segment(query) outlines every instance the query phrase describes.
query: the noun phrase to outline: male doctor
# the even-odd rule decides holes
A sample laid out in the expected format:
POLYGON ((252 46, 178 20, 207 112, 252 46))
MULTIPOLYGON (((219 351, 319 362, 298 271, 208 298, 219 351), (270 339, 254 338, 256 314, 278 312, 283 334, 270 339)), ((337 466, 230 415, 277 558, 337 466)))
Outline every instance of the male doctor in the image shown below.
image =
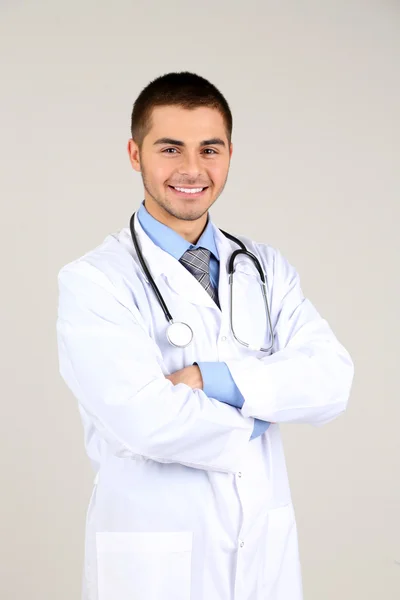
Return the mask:
MULTIPOLYGON (((236 258, 232 307, 228 279, 229 256, 239 247, 215 226, 208 212, 225 187, 232 153, 232 114, 222 93, 206 79, 187 71, 160 76, 142 90, 133 107, 128 154, 133 169, 141 173, 145 198, 135 216, 134 231, 148 269, 174 319, 190 325, 194 340, 186 347, 174 347, 165 336, 168 326, 163 309, 137 256, 129 226, 109 236, 96 248, 62 268, 59 274, 59 312, 57 325, 60 373, 78 401, 85 434, 85 448, 97 475, 87 513, 82 599, 91 600, 301 600, 302 588, 296 526, 279 426, 281 422, 322 425, 345 411, 353 378, 352 359, 309 300, 303 296, 297 272, 278 250, 242 236, 238 237, 259 260, 265 273, 273 333, 271 338, 257 270, 246 256, 236 258), (250 344, 250 348, 238 342, 231 330, 230 309, 236 335, 250 344), (273 347, 267 352, 259 350, 273 338, 273 347)), ((248 197, 242 210, 251 210, 252 197, 248 197)), ((260 179, 259 195, 267 193, 260 179)))

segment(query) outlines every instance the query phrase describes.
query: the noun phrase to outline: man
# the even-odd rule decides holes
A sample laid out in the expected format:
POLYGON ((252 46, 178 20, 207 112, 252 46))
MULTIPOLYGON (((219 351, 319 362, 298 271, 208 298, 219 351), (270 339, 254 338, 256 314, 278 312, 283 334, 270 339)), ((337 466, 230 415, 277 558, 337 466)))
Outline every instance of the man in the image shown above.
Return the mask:
POLYGON ((245 255, 237 258, 231 307, 228 280, 228 260, 238 246, 213 224, 208 211, 225 187, 232 153, 232 116, 225 98, 208 80, 186 71, 157 78, 142 91, 134 104, 128 150, 131 166, 143 176, 144 199, 132 223, 148 273, 138 257, 129 227, 107 237, 101 245, 63 268, 59 274, 59 315, 57 325, 61 374, 79 402, 85 433, 86 449, 97 474, 87 516, 83 599, 92 600, 300 600, 302 596, 296 525, 279 428, 280 423, 308 423, 320 426, 345 411, 353 376, 352 361, 327 324, 301 292, 298 274, 277 249, 239 237, 259 260, 266 276, 272 333, 269 329, 257 270, 245 255), (190 344, 176 348, 167 339, 168 324, 150 277, 177 321, 188 324, 194 336, 190 344))

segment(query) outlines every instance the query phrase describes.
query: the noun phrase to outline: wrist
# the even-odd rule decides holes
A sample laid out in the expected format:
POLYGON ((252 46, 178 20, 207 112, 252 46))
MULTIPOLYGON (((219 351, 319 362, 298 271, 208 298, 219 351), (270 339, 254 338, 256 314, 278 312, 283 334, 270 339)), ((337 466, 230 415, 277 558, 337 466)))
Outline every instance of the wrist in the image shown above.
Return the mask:
POLYGON ((204 383, 201 371, 198 365, 196 364, 191 367, 193 369, 194 381, 193 389, 199 389, 203 390, 204 383))

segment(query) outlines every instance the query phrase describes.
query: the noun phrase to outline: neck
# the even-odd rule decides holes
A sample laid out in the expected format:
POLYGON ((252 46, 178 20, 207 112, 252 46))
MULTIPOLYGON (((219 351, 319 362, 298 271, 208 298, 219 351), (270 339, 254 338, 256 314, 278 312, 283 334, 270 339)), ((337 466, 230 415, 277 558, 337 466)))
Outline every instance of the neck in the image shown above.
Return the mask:
POLYGON ((172 229, 191 244, 196 244, 198 240, 201 236, 207 224, 208 212, 207 212, 198 219, 192 221, 180 219, 172 215, 166 211, 155 202, 146 198, 145 201, 145 207, 149 214, 157 220, 172 229))

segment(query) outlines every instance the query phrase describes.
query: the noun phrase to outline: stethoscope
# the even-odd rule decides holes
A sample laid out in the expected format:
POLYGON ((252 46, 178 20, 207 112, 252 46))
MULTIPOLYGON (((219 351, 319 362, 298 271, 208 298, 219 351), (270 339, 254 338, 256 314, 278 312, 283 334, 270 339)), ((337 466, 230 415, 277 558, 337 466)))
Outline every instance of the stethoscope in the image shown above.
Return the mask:
MULTIPOLYGON (((230 298, 230 328, 234 337, 238 343, 252 350, 265 352, 269 352, 272 348, 274 343, 274 337, 267 297, 266 286, 266 278, 260 263, 256 256, 247 250, 243 242, 225 231, 220 230, 226 237, 241 247, 233 252, 229 260, 228 270, 229 276, 230 298), (268 324, 270 335, 271 344, 268 348, 256 347, 240 339, 236 334, 233 327, 233 288, 234 260, 241 254, 248 256, 252 261, 260 276, 260 282, 268 324)), ((138 243, 134 227, 135 212, 133 214, 130 220, 130 229, 133 242, 138 258, 152 288, 169 324, 166 332, 166 336, 170 344, 179 348, 183 348, 189 345, 193 339, 193 331, 190 326, 186 323, 174 321, 162 296, 145 262, 138 243)))

